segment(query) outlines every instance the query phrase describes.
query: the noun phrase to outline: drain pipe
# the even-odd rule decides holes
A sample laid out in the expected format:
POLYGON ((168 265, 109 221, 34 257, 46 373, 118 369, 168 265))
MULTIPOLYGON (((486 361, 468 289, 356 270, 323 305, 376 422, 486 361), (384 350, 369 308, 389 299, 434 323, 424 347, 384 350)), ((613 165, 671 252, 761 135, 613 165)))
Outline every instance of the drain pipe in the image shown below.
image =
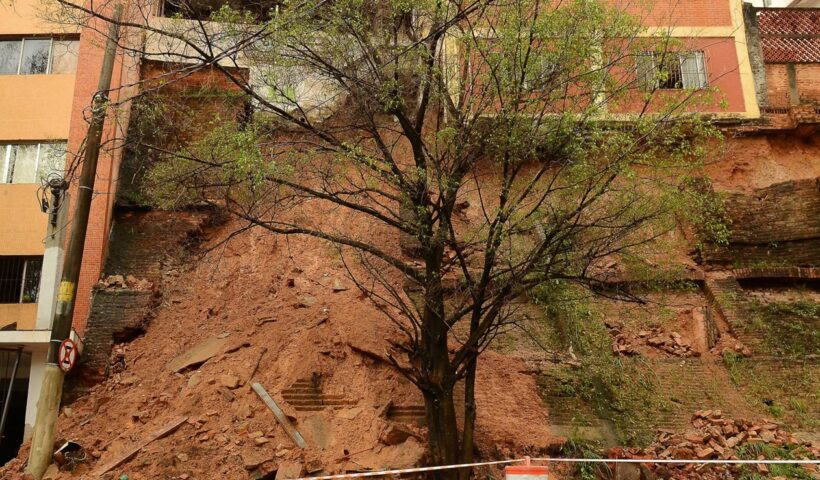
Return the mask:
POLYGON ((14 383, 22 354, 22 347, 18 347, 17 353, 9 382, 9 387, 3 407, 2 415, 0 418, 0 445, 5 437, 5 427, 8 414, 13 391, 14 383))

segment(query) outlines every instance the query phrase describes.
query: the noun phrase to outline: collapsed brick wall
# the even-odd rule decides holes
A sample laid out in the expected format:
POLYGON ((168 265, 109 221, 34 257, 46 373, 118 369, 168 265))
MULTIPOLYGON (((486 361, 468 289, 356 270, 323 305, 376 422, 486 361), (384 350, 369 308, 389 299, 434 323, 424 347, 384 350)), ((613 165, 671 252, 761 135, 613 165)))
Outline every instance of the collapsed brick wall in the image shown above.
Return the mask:
POLYGON ((137 291, 126 289, 118 290, 100 290, 96 291, 93 298, 88 327, 84 342, 83 366, 92 372, 96 376, 104 376, 107 372, 109 355, 117 337, 128 337, 138 334, 142 331, 149 320, 156 297, 153 291, 137 291))
POLYGON ((731 220, 729 245, 725 247, 710 245, 704 251, 704 259, 707 263, 744 265, 767 264, 797 266, 809 266, 820 265, 820 179, 807 179, 780 183, 756 190, 753 194, 731 194, 725 199, 727 217, 731 220))
POLYGON ((176 262, 185 252, 184 247, 200 229, 206 214, 201 212, 134 211, 120 210, 114 214, 114 226, 110 243, 110 254, 107 260, 103 276, 117 275, 130 276, 149 281, 153 288, 112 287, 95 289, 91 310, 84 338, 84 348, 82 363, 90 377, 106 375, 112 345, 118 341, 123 341, 139 334, 152 317, 154 309, 161 295, 163 267, 176 262))

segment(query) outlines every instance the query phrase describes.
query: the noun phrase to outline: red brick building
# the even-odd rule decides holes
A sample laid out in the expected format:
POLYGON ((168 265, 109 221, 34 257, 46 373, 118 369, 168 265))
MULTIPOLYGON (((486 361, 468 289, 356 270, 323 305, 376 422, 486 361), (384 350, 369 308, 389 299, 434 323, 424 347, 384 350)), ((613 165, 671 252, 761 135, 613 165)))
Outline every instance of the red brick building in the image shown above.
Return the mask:
POLYGON ((764 117, 763 125, 777 129, 820 124, 820 8, 773 8, 757 9, 747 5, 745 13, 749 43, 750 58, 754 66, 757 97, 764 117))

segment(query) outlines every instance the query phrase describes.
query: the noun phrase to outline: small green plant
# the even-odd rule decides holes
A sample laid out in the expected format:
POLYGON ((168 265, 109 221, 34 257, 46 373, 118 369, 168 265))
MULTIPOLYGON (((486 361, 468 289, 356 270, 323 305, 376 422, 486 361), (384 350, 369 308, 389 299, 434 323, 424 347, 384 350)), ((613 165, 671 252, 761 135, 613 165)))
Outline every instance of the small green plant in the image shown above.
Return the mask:
POLYGON ((784 409, 782 407, 773 404, 773 405, 768 406, 768 409, 770 413, 773 417, 778 419, 782 417, 784 413, 784 409))
POLYGON ((577 398, 589 405, 598 417, 611 420, 620 439, 624 444, 639 446, 648 444, 654 436, 651 419, 661 411, 663 406, 650 368, 636 361, 613 356, 611 352, 611 337, 603 321, 603 315, 576 289, 562 282, 552 282, 538 288, 533 294, 534 302, 544 306, 546 320, 556 327, 557 336, 556 341, 562 349, 572 348, 582 364, 580 368, 552 375, 547 388, 561 396, 577 398))
MULTIPOLYGON (((738 447, 736 451, 738 458, 748 460, 753 460, 758 458, 788 460, 794 460, 808 457, 808 453, 803 447, 795 445, 784 445, 780 446, 762 443, 750 443, 738 447)), ((761 480, 773 477, 780 477, 798 480, 813 480, 814 476, 800 465, 780 464, 768 464, 769 475, 761 475, 754 466, 743 466, 739 479, 744 480, 761 480)))
MULTIPOLYGON (((594 443, 583 440, 574 436, 569 438, 560 448, 560 454, 566 457, 588 459, 598 459, 603 458, 600 453, 601 446, 594 443)), ((578 462, 575 467, 578 480, 597 480, 600 478, 609 478, 612 473, 610 468, 605 464, 578 462)))
POLYGON ((745 326, 746 331, 761 332, 767 348, 771 351, 783 356, 804 358, 810 355, 820 355, 820 330, 816 326, 820 316, 820 303, 806 300, 799 300, 792 302, 777 302, 766 304, 754 301, 751 305, 749 320, 745 326))

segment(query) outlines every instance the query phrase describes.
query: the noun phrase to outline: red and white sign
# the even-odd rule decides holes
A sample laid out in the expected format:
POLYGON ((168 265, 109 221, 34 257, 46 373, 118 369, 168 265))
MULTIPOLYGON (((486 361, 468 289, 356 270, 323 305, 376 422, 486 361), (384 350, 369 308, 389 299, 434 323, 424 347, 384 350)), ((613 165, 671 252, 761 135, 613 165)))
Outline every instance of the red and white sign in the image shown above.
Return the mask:
POLYGON ((58 350, 58 357, 59 367, 65 372, 69 372, 76 363, 78 352, 76 343, 70 339, 65 339, 61 344, 58 350))
POLYGON ((507 466, 505 469, 505 474, 506 480, 548 480, 549 469, 545 466, 524 465, 522 466, 507 466))

